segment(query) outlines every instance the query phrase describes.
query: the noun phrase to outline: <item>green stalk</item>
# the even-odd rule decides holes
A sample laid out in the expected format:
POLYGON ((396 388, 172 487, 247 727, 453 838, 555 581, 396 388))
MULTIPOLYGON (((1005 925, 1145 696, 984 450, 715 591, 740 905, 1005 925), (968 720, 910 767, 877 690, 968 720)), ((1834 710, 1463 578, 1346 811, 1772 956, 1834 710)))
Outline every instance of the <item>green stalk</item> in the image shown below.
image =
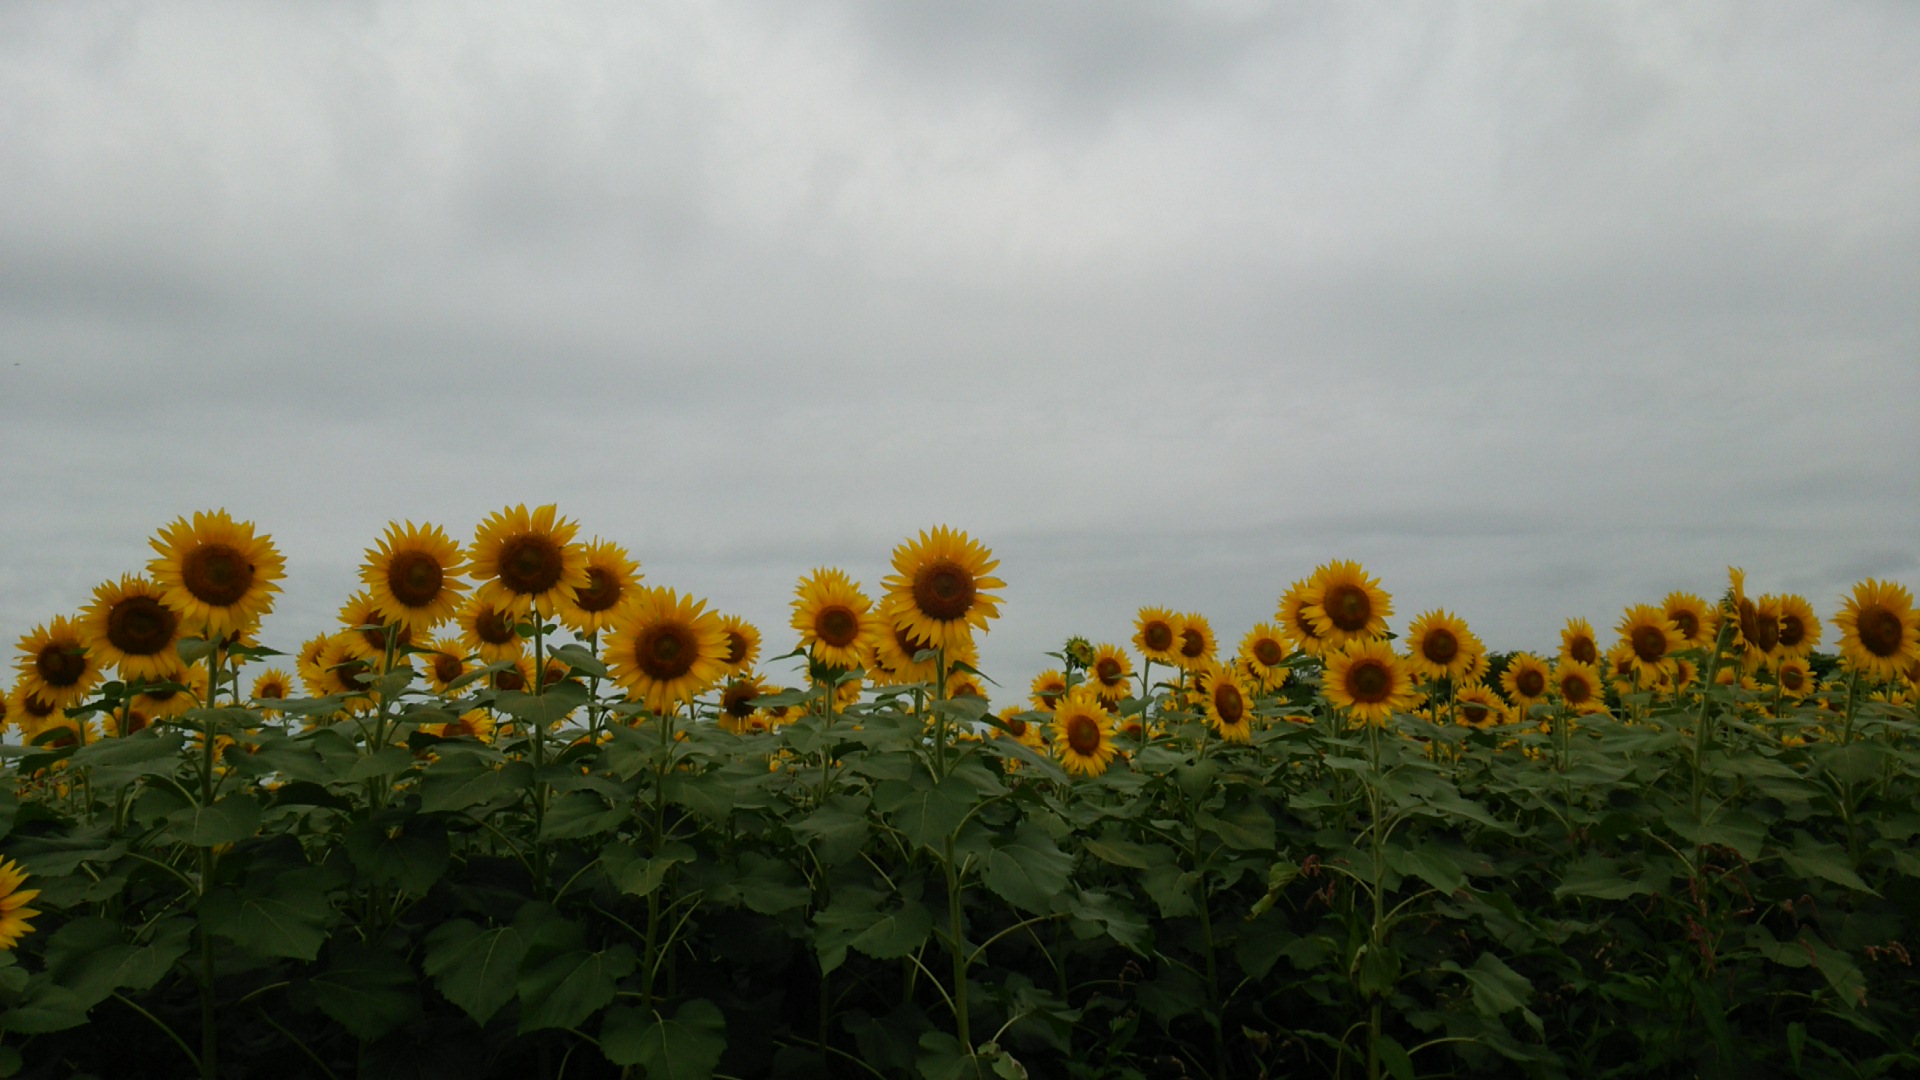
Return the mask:
POLYGON ((949 912, 949 946, 954 987, 953 1000, 957 1036, 966 1053, 971 1056, 974 1048, 971 1039, 967 973, 968 967, 959 875, 954 863, 954 838, 950 835, 944 840, 943 863, 949 912))

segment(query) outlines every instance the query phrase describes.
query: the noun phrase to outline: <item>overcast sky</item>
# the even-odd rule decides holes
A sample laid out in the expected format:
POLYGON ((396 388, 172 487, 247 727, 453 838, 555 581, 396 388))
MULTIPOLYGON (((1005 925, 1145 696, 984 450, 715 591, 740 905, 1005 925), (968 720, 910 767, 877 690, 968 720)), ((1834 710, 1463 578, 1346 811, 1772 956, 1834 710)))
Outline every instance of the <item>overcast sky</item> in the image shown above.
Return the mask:
POLYGON ((1068 634, 1123 641, 1142 604, 1205 612, 1229 648, 1318 562, 1359 558, 1395 597, 1395 629, 1434 605, 1459 613, 1494 648, 1553 647, 1568 615, 1610 629, 1624 606, 1682 587, 1712 596, 1740 563, 1754 592, 1801 591, 1827 621, 1860 577, 1920 580, 1920 6, 1898 2, 1335 4, 1003 0, 805 3, 14 3, 0 5, 0 639, 84 605, 96 583, 145 566, 148 539, 174 516, 222 506, 274 537, 289 565, 267 640, 289 650, 333 620, 366 549, 393 519, 437 522, 461 540, 502 505, 547 503, 630 549, 648 577, 757 620, 779 653, 795 580, 818 564, 842 566, 877 595, 893 545, 934 523, 965 529, 1000 557, 1005 604, 983 653, 1010 698, 1068 634))

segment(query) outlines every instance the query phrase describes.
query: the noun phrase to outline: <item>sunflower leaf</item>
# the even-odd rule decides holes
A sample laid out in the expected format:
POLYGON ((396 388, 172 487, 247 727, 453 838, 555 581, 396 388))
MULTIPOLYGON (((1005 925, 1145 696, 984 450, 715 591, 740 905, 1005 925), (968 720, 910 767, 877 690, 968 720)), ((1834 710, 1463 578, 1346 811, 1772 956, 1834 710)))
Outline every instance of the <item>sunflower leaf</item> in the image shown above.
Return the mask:
POLYGON ((517 994, 517 974, 529 944, 516 927, 506 926, 483 930, 469 920, 457 919, 438 926, 427 938, 424 970, 444 996, 482 1026, 517 994))
POLYGON ((609 1011, 601 1028, 600 1048, 611 1063, 624 1066, 642 1065, 649 1080, 709 1080, 727 1047, 725 1018, 718 1008, 705 999, 693 999, 679 1006, 671 1020, 624 1006, 609 1011))

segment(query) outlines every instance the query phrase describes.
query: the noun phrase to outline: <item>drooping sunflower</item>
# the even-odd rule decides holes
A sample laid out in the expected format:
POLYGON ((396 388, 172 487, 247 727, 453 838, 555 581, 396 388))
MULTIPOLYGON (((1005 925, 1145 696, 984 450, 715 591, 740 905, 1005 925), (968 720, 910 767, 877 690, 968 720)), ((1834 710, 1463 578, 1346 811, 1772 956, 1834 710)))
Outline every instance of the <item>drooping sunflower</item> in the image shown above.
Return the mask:
POLYGON ((1030 687, 1030 699, 1035 709, 1050 712, 1055 708, 1060 697, 1068 691, 1068 683, 1065 675, 1057 669, 1049 669, 1038 674, 1033 680, 1030 687))
POLYGON ((1103 702, 1112 705, 1126 698, 1130 692, 1133 672, 1130 657, 1125 650, 1114 644, 1103 643, 1095 647, 1093 660, 1088 668, 1088 683, 1103 702))
POLYGON ((573 542, 579 528, 576 522, 558 517, 556 505, 547 504, 530 511, 522 504, 495 513, 478 526, 468 553, 470 574, 480 582, 474 596, 514 615, 524 615, 531 609, 544 616, 553 616, 562 598, 590 585, 585 548, 573 542))
POLYGON ((761 635, 757 628, 739 615, 720 615, 722 630, 726 637, 726 652, 722 659, 728 674, 746 674, 757 661, 761 645, 761 635))
POLYGON ((1462 620, 1443 609, 1436 609, 1418 616, 1408 629, 1408 665, 1417 677, 1428 679, 1450 678, 1457 682, 1463 679, 1476 654, 1484 651, 1479 641, 1462 620))
POLYGON ((1672 591, 1662 601, 1662 610, 1680 632, 1684 640, 1683 649, 1698 648, 1711 642, 1713 631, 1713 624, 1711 612, 1705 600, 1694 594, 1682 591, 1672 591))
POLYGON ((1136 620, 1136 632, 1131 641, 1148 661, 1172 665, 1177 663, 1175 658, 1181 641, 1181 619, 1168 609, 1156 607, 1144 607, 1139 610, 1136 620))
POLYGON ((753 730, 752 720, 758 710, 756 700, 772 693, 758 674, 747 673, 731 678, 722 689, 717 709, 717 723, 724 730, 737 734, 745 734, 753 730))
POLYGON ((23 936, 35 930, 29 920, 41 913, 27 905, 40 894, 40 890, 22 888, 27 876, 26 870, 11 859, 0 864, 0 951, 12 950, 23 936))
POLYGON ((94 590, 94 598, 79 619, 80 630, 100 667, 116 667, 123 678, 138 678, 177 666, 177 646, 181 636, 180 617, 162 602, 162 590, 147 578, 125 574, 117 581, 104 582, 94 590))
POLYGON ((1646 604, 1638 604, 1627 608, 1616 628, 1622 648, 1621 654, 1631 666, 1640 687, 1654 686, 1675 672, 1674 653, 1686 648, 1687 638, 1662 607, 1646 604))
POLYGON ((382 621, 396 624, 422 636, 453 617, 468 586, 458 578, 465 566, 460 545, 436 525, 417 526, 410 522, 391 522, 375 547, 366 550, 360 576, 382 621))
POLYGON ((1868 579, 1857 584, 1834 619, 1841 632, 1840 649, 1843 661, 1848 668, 1876 681, 1892 680, 1911 664, 1920 659, 1920 621, 1916 619, 1909 590, 1897 583, 1868 579))
POLYGON ((1505 705, 1493 691, 1484 685, 1474 683, 1460 686, 1455 692, 1453 710, 1455 722, 1460 725, 1480 729, 1498 726, 1508 722, 1505 705))
POLYGON ((1069 691, 1054 710, 1052 747, 1064 768, 1070 773, 1086 776, 1098 776, 1106 770, 1118 751, 1114 743, 1114 716, 1085 683, 1069 691))
POLYGON ((1294 649, 1313 657, 1323 657, 1329 645, 1307 614, 1309 603, 1308 597, 1312 583, 1311 578, 1294 582, 1280 600, 1275 619, 1294 649))
POLYGON ((91 689, 102 680, 102 671, 88 649, 79 624, 65 616, 56 616, 47 623, 36 627, 17 641, 20 654, 18 665, 20 681, 29 691, 61 710, 80 704, 91 689))
POLYGON ((1551 691, 1551 672, 1544 660, 1530 653, 1521 652, 1512 656, 1500 678, 1500 685, 1522 719, 1531 706, 1547 699, 1551 691))
POLYGON ((1571 660, 1563 660, 1554 667, 1553 686, 1555 694, 1574 712, 1582 715, 1605 711, 1604 693, 1599 674, 1593 665, 1571 660))
POLYGON ((158 555, 147 568, 165 603, 184 622, 186 631, 220 637, 250 631, 270 609, 284 573, 284 560, 267 535, 256 536, 251 522, 235 522, 224 510, 194 514, 191 522, 179 517, 150 542, 158 555))
POLYGON ((470 598, 459 614, 460 641, 469 652, 477 654, 485 664, 515 659, 524 652, 524 643, 517 630, 517 618, 511 610, 476 594, 470 598))
POLYGON ((723 675, 726 640, 719 618, 707 610, 705 602, 682 596, 668 587, 642 587, 633 604, 615 624, 605 647, 606 659, 616 682, 642 701, 654 714, 664 714, 681 702, 689 702, 716 684, 723 675))
POLYGON ((1369 641, 1384 636, 1387 618, 1392 614, 1391 597, 1380 587, 1378 579, 1370 575, 1355 561, 1335 560, 1316 569, 1308 584, 1304 614, 1320 637, 1325 638, 1329 647, 1337 648, 1356 641, 1369 641))
POLYGON ((1178 644, 1174 651, 1173 662, 1184 671, 1195 672, 1205 670, 1213 663, 1217 642, 1208 620, 1199 613, 1190 612, 1179 615, 1178 644))
POLYGON ((896 573, 884 580, 890 596, 900 602, 890 606, 903 629, 942 648, 970 638, 972 629, 986 631, 988 620, 998 616, 998 598, 985 590, 1005 587, 1002 580, 988 575, 999 565, 987 548, 969 538, 966 533, 939 526, 895 547, 891 561, 896 573))
POLYGON ((435 692, 448 693, 451 683, 467 673, 469 669, 467 649, 462 641, 448 637, 439 637, 430 642, 425 651, 417 654, 425 675, 435 692))
POLYGON ((1205 712, 1208 722, 1225 742, 1251 743, 1253 712, 1251 698, 1244 683, 1230 666, 1214 665, 1207 670, 1205 712))
POLYGON ((1821 639, 1824 629, 1807 598, 1793 594, 1784 594, 1778 598, 1778 647, 1783 657, 1808 657, 1821 639))
POLYGON ((559 601, 559 617, 562 623, 581 635, 595 634, 610 627, 617 617, 620 609, 631 602, 643 576, 637 564, 624 548, 610 541, 596 538, 584 546, 587 585, 562 591, 559 601))
POLYGON ((1394 712, 1411 709, 1418 701, 1410 674, 1386 641, 1354 641, 1328 656, 1322 691, 1330 703, 1345 711, 1354 723, 1384 726, 1394 712))
MULTIPOLYGON (((367 662, 372 667, 377 669, 385 662, 389 625, 393 630, 394 645, 399 646, 411 645, 412 631, 404 624, 389 621, 372 594, 363 591, 352 594, 339 610, 339 618, 352 655, 367 662)), ((407 652, 396 650, 395 665, 406 662, 407 652)))
POLYGON ((1571 661, 1592 666, 1599 662, 1600 650, 1591 624, 1585 618, 1568 618, 1561 634, 1561 647, 1558 658, 1563 661, 1571 661))
POLYGON ((841 570, 822 567, 800 581, 796 589, 791 624, 800 634, 800 644, 817 661, 831 666, 850 670, 861 666, 863 651, 869 648, 880 632, 879 621, 873 614, 871 602, 858 586, 841 570))

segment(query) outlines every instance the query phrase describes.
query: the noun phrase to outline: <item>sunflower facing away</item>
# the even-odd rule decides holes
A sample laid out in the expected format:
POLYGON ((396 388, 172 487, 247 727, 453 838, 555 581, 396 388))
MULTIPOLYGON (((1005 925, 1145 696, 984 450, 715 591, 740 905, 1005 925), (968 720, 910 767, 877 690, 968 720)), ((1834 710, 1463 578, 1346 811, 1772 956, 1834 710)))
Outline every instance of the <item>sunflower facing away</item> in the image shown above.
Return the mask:
POLYGON ((64 616, 58 616, 19 639, 18 646, 21 655, 18 664, 20 682, 29 691, 61 710, 78 705, 102 678, 102 672, 89 652, 78 624, 64 616))
POLYGON ((495 513, 479 525, 468 554, 470 575, 480 583, 475 596, 515 615, 523 615, 531 608, 543 616, 553 615, 562 597, 590 585, 585 549, 573 541, 579 526, 570 520, 557 517, 557 507, 551 503, 530 511, 522 504, 495 513))
POLYGON ((1117 645, 1103 643, 1095 647, 1093 659, 1088 669, 1088 683, 1103 702, 1112 705, 1126 698, 1130 692, 1133 671, 1129 655, 1117 645))
POLYGON ((1175 665, 1176 650, 1181 642, 1181 620, 1167 608, 1147 607, 1139 610, 1136 620, 1136 632, 1132 640, 1148 661, 1175 665))
POLYGON ((1484 652, 1480 642, 1460 619, 1443 609, 1435 609, 1416 618, 1407 630, 1408 665, 1417 676, 1428 679, 1449 678, 1460 681, 1472 665, 1476 654, 1484 652))
POLYGON ((367 549, 360 576, 366 585, 374 607, 386 621, 396 624, 422 636, 453 617, 467 587, 458 577, 464 567, 460 546, 437 525, 417 526, 410 522, 391 523, 375 548, 367 549))
POLYGON ((878 635, 880 628, 869 599, 841 570, 822 567, 800 581, 796 588, 791 625, 800 635, 800 646, 809 650, 813 659, 830 666, 850 670, 861 666, 863 653, 878 635))
POLYGON ((1068 691, 1054 711, 1052 746, 1062 765, 1069 773, 1096 777, 1105 771, 1118 751, 1113 742, 1114 717, 1085 683, 1068 691))
POLYGON ((1913 609, 1911 594, 1900 584, 1868 579, 1857 584, 1834 619, 1841 632, 1840 652, 1847 667, 1877 681, 1891 680, 1920 658, 1920 624, 1913 609))
POLYGON ((623 607, 631 603, 643 575, 626 550, 613 542, 596 538, 583 547, 588 584, 571 590, 563 590, 559 602, 559 616, 562 623, 581 635, 596 634, 610 627, 623 607))
POLYGON ((604 649, 613 678, 659 716, 684 701, 689 702, 720 680, 727 643, 718 617, 705 609, 705 603, 663 587, 641 588, 634 603, 616 623, 604 649))
POLYGON ((81 615, 80 628, 91 652, 102 667, 116 667, 123 678, 150 676, 178 665, 177 646, 181 636, 180 617, 162 602, 163 591, 146 578, 124 574, 119 580, 103 583, 94 590, 93 600, 81 615))
POLYGON ((25 869, 11 859, 0 864, 0 951, 13 949, 24 935, 35 930, 29 920, 40 913, 27 905, 41 893, 38 889, 22 889, 27 875, 25 869))
POLYGON ((1357 561, 1336 560, 1317 569, 1308 585, 1304 615, 1330 647, 1339 647, 1351 642, 1374 640, 1386 632, 1386 618, 1392 614, 1391 598, 1357 561))
POLYGON ((1323 683, 1324 692, 1329 702, 1345 711, 1354 723, 1384 726, 1394 712, 1410 710, 1417 702, 1410 675, 1386 641, 1356 641, 1330 655, 1323 683))
POLYGON ((892 561, 895 573, 884 581, 890 597, 902 602, 890 606, 901 628, 941 649, 971 638, 972 629, 986 630, 988 620, 998 616, 998 598, 985 590, 1005 587, 1002 580, 988 575, 999 565, 987 548, 970 539, 965 533, 940 525, 895 548, 892 561))
POLYGON ((284 561, 268 536, 256 536, 251 522, 235 522, 224 510, 194 514, 190 523, 183 517, 166 526, 150 543, 159 555, 147 567, 166 604, 184 621, 188 632, 221 637, 251 630, 270 609, 284 571, 284 561))

